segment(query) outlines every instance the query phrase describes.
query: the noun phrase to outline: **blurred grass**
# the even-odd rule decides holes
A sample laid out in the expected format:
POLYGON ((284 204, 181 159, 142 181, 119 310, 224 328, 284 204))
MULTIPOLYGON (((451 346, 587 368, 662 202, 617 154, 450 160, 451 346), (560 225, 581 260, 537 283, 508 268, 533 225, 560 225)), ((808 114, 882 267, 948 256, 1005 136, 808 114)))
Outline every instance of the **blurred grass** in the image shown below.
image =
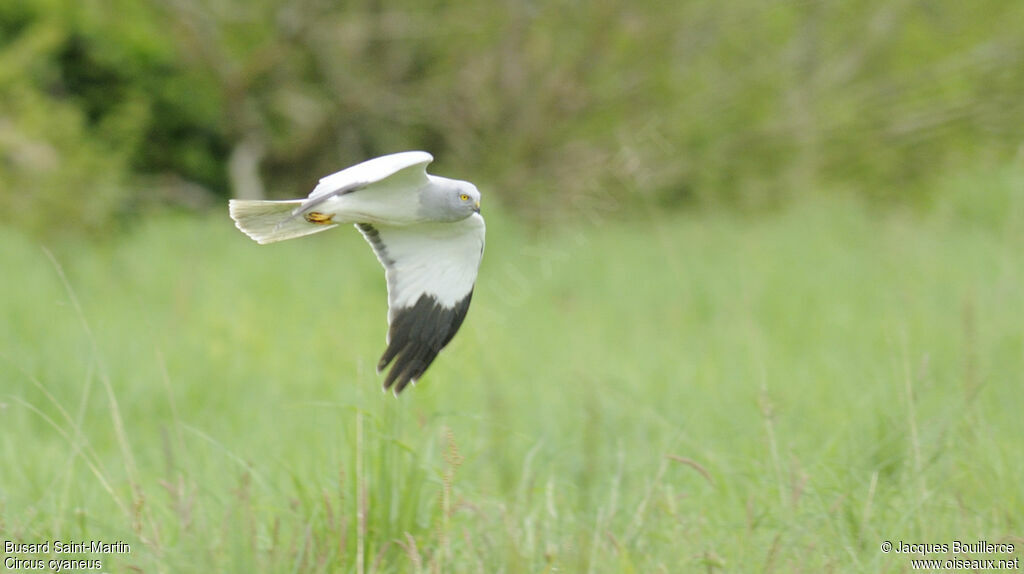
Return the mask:
POLYGON ((397 399, 381 393, 372 367, 383 347, 385 304, 382 273, 358 234, 346 230, 270 247, 258 247, 236 231, 226 217, 145 220, 129 238, 52 246, 57 269, 37 243, 18 232, 3 230, 0 353, 0 538, 127 541, 131 555, 103 557, 105 569, 150 571, 447 572, 905 571, 910 558, 879 553, 880 541, 1015 540, 1024 535, 1021 379, 1023 363, 1024 175, 1017 169, 954 178, 927 212, 876 211, 853 199, 806 201, 758 219, 718 211, 621 219, 612 205, 560 228, 534 229, 491 209, 487 252, 469 320, 420 385, 397 399))

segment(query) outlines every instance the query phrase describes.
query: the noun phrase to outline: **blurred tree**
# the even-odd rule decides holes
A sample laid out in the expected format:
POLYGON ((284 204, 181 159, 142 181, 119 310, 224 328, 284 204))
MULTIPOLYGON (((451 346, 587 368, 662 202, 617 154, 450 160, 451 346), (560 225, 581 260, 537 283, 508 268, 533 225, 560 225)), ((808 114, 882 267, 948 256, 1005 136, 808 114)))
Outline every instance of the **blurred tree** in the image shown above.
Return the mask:
POLYGON ((339 4, 325 0, 148 0, 7 0, 0 9, 0 210, 8 223, 47 229, 57 212, 82 229, 105 229, 121 217, 157 203, 200 205, 209 197, 304 195, 319 176, 375 155, 417 147, 436 153, 439 171, 464 175, 519 212, 536 217, 580 209, 600 198, 618 205, 711 203, 746 208, 770 206, 800 194, 839 189, 884 201, 921 199, 946 174, 1009 161, 1021 145, 1019 126, 1024 124, 1024 4, 1000 0, 967 3, 876 0, 760 3, 692 0, 674 5, 616 0, 495 3, 356 0, 339 4))

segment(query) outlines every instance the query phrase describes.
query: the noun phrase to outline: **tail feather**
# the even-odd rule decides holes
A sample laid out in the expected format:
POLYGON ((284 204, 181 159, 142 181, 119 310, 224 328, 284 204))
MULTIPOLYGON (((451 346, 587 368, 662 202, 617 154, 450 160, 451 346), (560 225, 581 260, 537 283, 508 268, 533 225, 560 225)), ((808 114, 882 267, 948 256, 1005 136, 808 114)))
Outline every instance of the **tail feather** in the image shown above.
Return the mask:
POLYGON ((260 244, 270 243, 304 236, 320 232, 337 226, 337 224, 310 222, 300 215, 293 215, 293 210, 302 204, 303 200, 274 201, 232 199, 229 203, 229 212, 238 229, 260 244))

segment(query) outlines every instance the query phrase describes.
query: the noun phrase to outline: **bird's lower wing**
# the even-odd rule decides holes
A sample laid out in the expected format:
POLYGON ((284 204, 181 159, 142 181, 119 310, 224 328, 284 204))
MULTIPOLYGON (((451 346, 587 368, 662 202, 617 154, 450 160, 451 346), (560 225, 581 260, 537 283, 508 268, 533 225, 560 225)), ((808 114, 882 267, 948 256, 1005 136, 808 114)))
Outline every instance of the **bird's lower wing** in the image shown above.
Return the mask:
POLYGON ((356 224, 358 228, 371 245, 386 271, 389 300, 387 347, 377 367, 380 372, 391 365, 384 382, 384 388, 393 387, 397 394, 410 382, 416 382, 459 329, 467 313, 484 247, 485 225, 479 213, 457 223, 427 224, 399 227, 356 224))

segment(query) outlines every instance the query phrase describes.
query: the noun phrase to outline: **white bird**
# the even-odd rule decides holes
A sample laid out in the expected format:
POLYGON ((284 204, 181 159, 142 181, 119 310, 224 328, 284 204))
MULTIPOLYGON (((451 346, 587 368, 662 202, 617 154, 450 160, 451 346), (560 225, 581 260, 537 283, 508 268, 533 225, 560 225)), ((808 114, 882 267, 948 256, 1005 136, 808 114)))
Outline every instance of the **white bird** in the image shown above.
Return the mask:
POLYGON ((415 383, 459 329, 467 313, 485 243, 485 224, 480 212, 480 193, 472 183, 426 174, 426 167, 434 158, 425 151, 409 151, 375 158, 322 178, 306 199, 281 201, 231 200, 228 208, 237 228, 261 244, 301 237, 349 223, 354 224, 374 250, 385 270, 389 302, 387 346, 377 366, 378 373, 392 364, 382 386, 399 394, 409 382, 415 383))

